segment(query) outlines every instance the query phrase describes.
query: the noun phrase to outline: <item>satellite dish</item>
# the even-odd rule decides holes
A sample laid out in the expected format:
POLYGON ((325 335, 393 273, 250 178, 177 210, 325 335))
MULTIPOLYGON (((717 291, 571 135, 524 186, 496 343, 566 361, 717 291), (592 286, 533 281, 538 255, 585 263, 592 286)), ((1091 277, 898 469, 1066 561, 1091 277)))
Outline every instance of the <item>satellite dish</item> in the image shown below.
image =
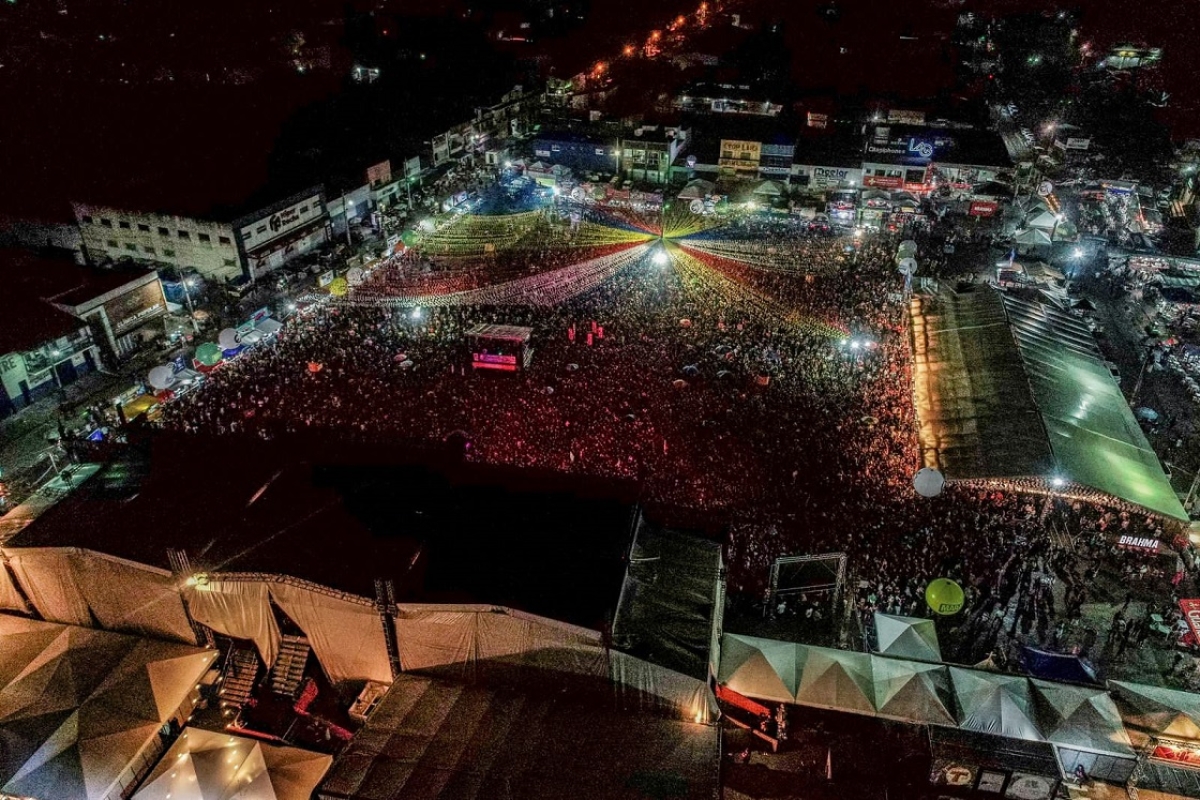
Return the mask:
POLYGON ((233 350, 237 348, 240 343, 240 338, 237 330, 232 328, 226 328, 221 331, 218 336, 218 344, 222 350, 233 350))
POLYGON ((914 477, 913 484, 917 493, 924 497, 934 497, 940 495, 945 485, 945 478, 941 472, 932 468, 926 467, 919 470, 914 477))
POLYGON ((916 260, 912 258, 905 258, 900 260, 898 267, 900 273, 906 276, 912 276, 917 272, 918 264, 916 260))
POLYGON ((702 214, 706 208, 704 202, 699 199, 693 199, 689 205, 689 210, 694 214, 702 214))
POLYGON ((1055 188, 1053 183, 1047 180, 1040 183, 1037 188, 1037 194, 1042 197, 1046 197, 1052 194, 1055 188))
POLYGON ((164 365, 160 365, 150 370, 148 377, 148 382, 155 391, 162 391, 168 388, 176 382, 174 370, 170 366, 164 365))
POLYGON ((903 257, 908 257, 916 254, 918 247, 917 243, 912 240, 903 240, 898 247, 898 253, 903 257))
POLYGON ((346 277, 347 283, 351 286, 358 286, 362 284, 364 277, 363 270, 359 267, 354 267, 347 271, 346 277))

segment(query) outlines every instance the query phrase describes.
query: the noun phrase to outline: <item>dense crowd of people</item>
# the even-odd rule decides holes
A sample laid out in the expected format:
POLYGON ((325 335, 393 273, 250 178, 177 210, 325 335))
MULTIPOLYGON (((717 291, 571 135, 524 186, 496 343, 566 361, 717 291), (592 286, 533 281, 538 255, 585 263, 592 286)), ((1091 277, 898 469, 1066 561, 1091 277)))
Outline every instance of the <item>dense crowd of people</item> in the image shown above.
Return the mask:
POLYGON ((607 249, 572 247, 561 226, 537 219, 520 248, 459 258, 412 251, 379 269, 349 302, 329 305, 288 325, 275 345, 219 369, 202 390, 166 409, 164 424, 181 430, 209 433, 245 432, 268 438, 312 430, 334 430, 345 439, 442 441, 457 434, 466 442, 465 458, 478 462, 637 482, 644 504, 668 524, 727 528, 730 593, 761 599, 771 563, 789 553, 846 552, 850 560, 851 602, 865 620, 872 611, 924 614, 923 587, 934 577, 951 577, 967 588, 967 605, 950 645, 960 658, 982 660, 1010 640, 1096 651, 1079 625, 1080 607, 1095 590, 1093 566, 1105 560, 1104 530, 1113 525, 1140 535, 1156 535, 1156 520, 1128 511, 1117 516, 1094 504, 1043 501, 1012 491, 952 488, 935 500, 916 496, 911 478, 919 466, 903 279, 895 269, 896 238, 808 234, 794 222, 741 222, 672 241, 609 246, 607 249), (482 321, 532 327, 533 364, 517 374, 473 374, 464 331, 482 321), (534 284, 518 283, 537 275, 562 273, 578 260, 617 265, 573 286, 559 280, 549 303, 534 284), (1098 551, 1070 552, 1044 535, 1051 522, 1098 551), (494 303, 470 290, 488 284, 534 286, 494 303), (456 300, 432 307, 402 307, 387 301, 440 293, 456 300), (1067 603, 1049 589, 1057 580, 1069 587, 1067 603))

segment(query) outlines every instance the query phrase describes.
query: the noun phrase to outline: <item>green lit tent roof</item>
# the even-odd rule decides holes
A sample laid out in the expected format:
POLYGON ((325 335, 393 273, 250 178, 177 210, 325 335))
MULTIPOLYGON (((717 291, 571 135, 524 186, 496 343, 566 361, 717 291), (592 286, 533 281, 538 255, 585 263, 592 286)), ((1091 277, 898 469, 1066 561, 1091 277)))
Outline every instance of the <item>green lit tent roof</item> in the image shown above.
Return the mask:
POLYGON ((1166 516, 1183 520, 1188 518, 1084 322, 1051 306, 987 289, 961 294, 944 292, 915 309, 913 325, 918 407, 926 464, 938 467, 951 479, 1046 477, 1054 475, 1166 516))

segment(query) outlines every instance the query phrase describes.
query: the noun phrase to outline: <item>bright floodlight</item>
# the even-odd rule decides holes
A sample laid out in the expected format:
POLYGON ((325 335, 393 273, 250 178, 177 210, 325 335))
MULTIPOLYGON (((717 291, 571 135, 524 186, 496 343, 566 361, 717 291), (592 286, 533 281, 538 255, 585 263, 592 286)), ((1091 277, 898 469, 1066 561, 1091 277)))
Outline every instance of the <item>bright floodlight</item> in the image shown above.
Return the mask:
POLYGON ((1054 488, 1061 488, 1065 485, 1065 481, 1062 477, 1056 476, 1052 478, 1051 483, 1054 488))
POLYGON ((1084 253, 1083 248, 1075 247, 1072 253, 1072 257, 1077 259, 1083 257, 1084 253))
POLYGON ((853 339, 850 343, 851 349, 856 350, 860 348, 861 344, 859 340, 853 339))
POLYGON ((863 235, 863 229, 861 228, 856 228, 854 232, 854 236, 857 238, 861 238, 863 235))
POLYGON ((512 162, 507 160, 504 164, 504 165, 506 169, 512 167, 512 162))
POLYGON ((653 260, 656 265, 663 266, 667 264, 669 260, 668 254, 664 250, 659 250, 653 255, 653 260))
POLYGON ((422 309, 419 307, 417 307, 412 310, 411 314, 411 318, 415 320, 422 318, 422 309))

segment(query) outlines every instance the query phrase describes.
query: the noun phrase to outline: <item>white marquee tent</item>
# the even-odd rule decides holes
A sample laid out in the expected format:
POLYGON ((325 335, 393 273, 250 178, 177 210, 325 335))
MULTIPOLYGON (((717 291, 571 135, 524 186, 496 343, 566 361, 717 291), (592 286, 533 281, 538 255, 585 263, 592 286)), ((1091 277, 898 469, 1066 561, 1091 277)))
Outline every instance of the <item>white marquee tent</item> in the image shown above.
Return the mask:
POLYGON ((308 800, 332 764, 332 756, 286 746, 189 727, 174 743, 133 796, 133 800, 308 800))
POLYGON ((934 621, 928 619, 900 616, 876 612, 874 616, 878 653, 885 655, 940 663, 942 659, 934 621))
POLYGON ((0 792, 46 800, 102 800, 133 783, 134 766, 156 741, 159 729, 169 720, 183 721, 191 712, 197 683, 216 658, 216 651, 79 627, 0 615, 0 792))
POLYGON ((1026 220, 1026 226, 1030 228, 1037 228, 1051 230, 1058 226, 1062 221, 1060 217, 1051 211, 1043 209, 1035 212, 1026 220))
POLYGON ((957 720, 959 728, 1011 738, 1035 741, 1045 741, 1034 721, 1031 693, 1028 679, 1020 676, 948 667, 958 709, 957 720))
POLYGON ((947 669, 944 665, 913 662, 875 656, 872 660, 874 691, 877 714, 882 717, 922 724, 955 725, 951 685, 947 669))
POLYGON ((1110 681, 1109 686, 1113 689, 1119 711, 1128 730, 1134 734, 1134 744, 1143 746, 1150 737, 1162 736, 1180 741, 1200 741, 1200 695, 1162 687, 1143 685, 1119 681, 1110 681))
POLYGON ((800 676, 799 651, 802 646, 794 643, 734 634, 724 634, 717 681, 746 696, 776 702, 793 703, 798 689, 800 676))
POLYGON ((1135 754, 1117 708, 1108 693, 1101 689, 1032 679, 1031 683, 1038 711, 1038 723, 1047 740, 1055 744, 1123 757, 1133 758, 1135 754))

